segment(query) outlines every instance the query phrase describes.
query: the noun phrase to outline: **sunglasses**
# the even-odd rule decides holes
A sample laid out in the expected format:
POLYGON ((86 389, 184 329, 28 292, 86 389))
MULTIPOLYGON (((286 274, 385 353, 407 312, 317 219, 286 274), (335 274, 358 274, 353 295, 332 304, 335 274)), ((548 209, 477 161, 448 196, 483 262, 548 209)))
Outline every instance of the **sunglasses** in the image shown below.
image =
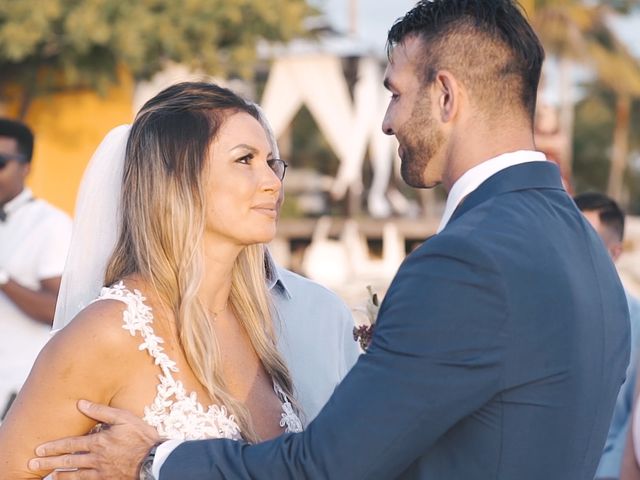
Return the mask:
POLYGON ((12 160, 17 160, 15 161, 23 162, 24 160, 24 156, 20 155, 6 154, 1 154, 0 152, 0 170, 4 169, 8 163, 12 160))
POLYGON ((283 180, 285 175, 288 164, 284 160, 277 158, 273 159, 268 159, 267 162, 268 165, 280 180, 281 181, 283 180))

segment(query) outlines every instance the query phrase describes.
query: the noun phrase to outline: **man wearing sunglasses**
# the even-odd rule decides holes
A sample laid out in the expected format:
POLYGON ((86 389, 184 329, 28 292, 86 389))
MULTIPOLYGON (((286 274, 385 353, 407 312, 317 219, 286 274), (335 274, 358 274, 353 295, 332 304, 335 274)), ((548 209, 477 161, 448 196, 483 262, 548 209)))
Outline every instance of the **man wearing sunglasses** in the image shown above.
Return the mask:
POLYGON ((48 339, 63 268, 71 235, 71 221, 68 215, 43 200, 35 198, 25 182, 30 170, 34 139, 31 130, 22 123, 0 117, 0 421, 4 416, 12 400, 26 378, 37 355, 48 339))

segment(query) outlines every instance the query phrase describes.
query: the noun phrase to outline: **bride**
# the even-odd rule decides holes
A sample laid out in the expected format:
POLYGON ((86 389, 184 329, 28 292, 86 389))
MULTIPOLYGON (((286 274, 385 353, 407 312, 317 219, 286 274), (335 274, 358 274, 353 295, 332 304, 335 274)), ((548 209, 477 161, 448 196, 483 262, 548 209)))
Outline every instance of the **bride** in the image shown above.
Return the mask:
POLYGON ((58 313, 63 320, 77 314, 71 323, 53 337, 38 358, 30 376, 0 430, 0 479, 37 479, 51 472, 32 472, 26 467, 36 445, 51 439, 90 432, 94 422, 77 412, 76 401, 83 398, 128 410, 143 418, 163 438, 188 439, 219 437, 257 441, 302 428, 290 373, 276 346, 273 310, 265 282, 264 246, 275 236, 277 205, 286 164, 273 156, 272 142, 262 126, 258 109, 227 89, 204 83, 183 83, 168 88, 146 103, 131 126, 118 127, 105 138, 91 163, 80 194, 86 203, 77 220, 94 245, 79 252, 76 247, 79 271, 100 269, 100 253, 115 245, 99 284, 107 285, 98 298, 78 313, 83 288, 91 290, 91 281, 81 275, 73 277, 72 289, 80 292, 79 299, 72 297, 63 303, 70 309, 58 313), (91 205, 95 186, 109 184, 109 175, 114 179, 114 203, 120 202, 117 224, 101 219, 92 208, 116 211, 115 206, 91 205))

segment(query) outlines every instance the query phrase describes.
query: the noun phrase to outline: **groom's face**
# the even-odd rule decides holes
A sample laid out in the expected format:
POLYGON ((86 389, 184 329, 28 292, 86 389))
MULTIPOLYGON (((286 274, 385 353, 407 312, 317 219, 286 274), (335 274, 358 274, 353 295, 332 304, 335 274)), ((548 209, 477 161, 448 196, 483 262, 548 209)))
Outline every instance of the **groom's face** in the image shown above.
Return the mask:
POLYGON ((383 123, 383 132, 389 135, 395 135, 399 143, 398 153, 401 159, 401 174, 406 183, 416 188, 433 187, 440 183, 442 178, 442 164, 444 137, 437 119, 437 104, 434 105, 434 89, 432 84, 424 84, 421 70, 425 67, 422 58, 424 47, 422 40, 417 37, 407 37, 404 42, 394 47, 385 75, 384 85, 392 94, 383 123))

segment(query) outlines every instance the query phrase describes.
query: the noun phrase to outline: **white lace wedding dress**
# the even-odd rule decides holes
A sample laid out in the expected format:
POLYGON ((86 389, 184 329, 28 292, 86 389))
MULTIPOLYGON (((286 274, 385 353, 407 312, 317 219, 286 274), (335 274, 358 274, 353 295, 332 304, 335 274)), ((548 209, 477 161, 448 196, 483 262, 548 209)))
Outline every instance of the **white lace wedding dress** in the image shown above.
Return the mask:
MULTIPOLYGON (((150 406, 145 407, 143 420, 156 429, 161 437, 168 439, 193 440, 212 438, 241 439, 241 432, 234 416, 230 414, 224 406, 212 405, 205 407, 198 401, 196 392, 187 393, 181 381, 175 380, 173 374, 179 371, 174 361, 169 358, 162 347, 163 339, 154 333, 152 309, 144 303, 145 297, 137 290, 129 291, 120 281, 115 285, 103 288, 98 298, 94 302, 107 299, 116 300, 126 303, 126 309, 123 313, 123 328, 133 336, 139 335, 143 341, 138 348, 146 351, 160 368, 159 380, 156 397, 150 406)), ((273 380, 274 390, 282 405, 280 424, 287 433, 303 431, 302 423, 296 414, 289 399, 278 383, 273 380)))
MULTIPOLYGON (((123 301, 128 306, 123 314, 123 328, 133 336, 139 335, 143 341, 138 348, 147 351, 161 370, 156 396, 152 404, 144 408, 144 421, 155 428, 162 437, 172 439, 192 440, 208 438, 218 438, 241 439, 240 430, 233 415, 229 415, 224 406, 212 405, 205 407, 198 401, 195 392, 187 393, 182 382, 175 380, 172 373, 179 372, 175 362, 168 357, 162 346, 163 339, 154 334, 152 309, 144 303, 145 299, 138 290, 130 291, 121 282, 111 287, 105 287, 96 301, 107 299, 123 301)), ((302 432, 302 423, 295 413, 287 396, 279 385, 273 381, 274 390, 282 404, 280 426, 285 428, 286 432, 302 432)))

